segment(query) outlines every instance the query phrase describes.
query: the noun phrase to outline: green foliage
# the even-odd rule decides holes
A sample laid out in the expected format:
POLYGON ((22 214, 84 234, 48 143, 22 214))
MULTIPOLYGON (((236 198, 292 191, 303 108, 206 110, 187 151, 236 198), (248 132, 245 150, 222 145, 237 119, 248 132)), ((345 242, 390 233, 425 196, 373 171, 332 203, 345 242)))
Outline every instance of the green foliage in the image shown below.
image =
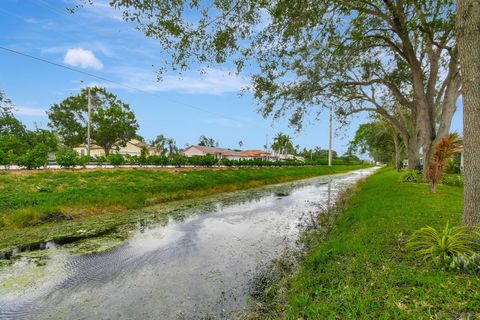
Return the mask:
POLYGON ((130 155, 128 154, 124 156, 125 160, 125 164, 126 163, 130 165, 138 165, 140 164, 139 157, 136 155, 130 155))
POLYGON ((464 187, 464 176, 459 174, 446 174, 448 175, 444 175, 442 179, 442 184, 452 186, 464 187))
MULTIPOLYGON (((306 160, 311 161, 316 161, 322 159, 322 160, 327 159, 328 162, 328 154, 329 150, 327 149, 321 149, 320 147, 316 147, 312 149, 310 149, 304 148, 303 150, 299 152, 299 155, 305 158, 306 160)), ((338 153, 334 150, 332 150, 332 158, 334 159, 338 157, 338 153)))
POLYGON ((213 138, 209 138, 203 135, 201 136, 200 136, 198 144, 199 146, 214 147, 218 147, 219 144, 218 141, 214 140, 213 138))
POLYGON ((362 124, 358 128, 352 141, 350 141, 348 151, 352 153, 358 152, 362 154, 368 153, 376 162, 387 163, 395 162, 395 148, 394 137, 399 135, 398 134, 391 125, 384 121, 375 121, 370 123, 362 124))
POLYGON ((13 150, 9 150, 6 152, 0 149, 0 166, 4 166, 8 168, 9 166, 13 165, 17 162, 18 158, 13 152, 13 150))
MULTIPOLYGON (((428 224, 435 228, 442 228, 448 220, 457 225, 461 222, 463 203, 463 189, 455 187, 443 187, 435 194, 429 194, 428 185, 400 183, 400 174, 390 169, 383 169, 359 185, 359 189, 347 203, 347 207, 337 219, 326 240, 307 248, 305 254, 300 257, 299 266, 286 280, 286 284, 271 294, 277 298, 263 308, 269 312, 253 319, 435 319, 478 318, 480 314, 480 279, 476 273, 450 272, 432 267, 424 263, 418 263, 414 254, 405 248, 408 235, 428 224)), ((319 237, 321 237, 323 228, 319 228, 319 237)))
POLYGON ((188 164, 195 166, 203 166, 210 167, 218 164, 218 160, 213 156, 209 155, 205 156, 194 156, 187 158, 188 164))
POLYGON ((56 152, 60 143, 58 136, 54 133, 48 130, 38 128, 33 131, 29 131, 28 134, 28 140, 30 145, 34 146, 40 144, 41 144, 45 145, 49 153, 50 152, 56 152))
POLYGON ((260 105, 262 115, 278 118, 289 113, 291 125, 301 126, 304 115, 318 106, 323 107, 336 106, 338 114, 347 115, 351 112, 365 110, 365 103, 371 104, 369 92, 376 92, 374 101, 388 106, 382 110, 398 119, 390 103, 394 94, 402 104, 409 106, 412 72, 420 64, 424 77, 435 64, 424 51, 439 49, 440 71, 435 73, 434 83, 441 84, 449 74, 448 69, 450 59, 449 48, 454 46, 454 27, 455 1, 414 2, 400 1, 392 5, 390 1, 378 1, 368 2, 329 0, 325 1, 310 1, 303 5, 290 1, 216 1, 212 3, 195 0, 182 2, 171 0, 155 0, 146 2, 114 0, 109 5, 124 12, 124 19, 137 22, 147 36, 155 39, 170 56, 161 70, 165 72, 170 65, 172 69, 184 69, 194 66, 219 63, 233 60, 239 71, 252 64, 259 67, 253 73, 253 92, 260 105), (447 42, 448 46, 437 48, 434 43, 447 42), (395 28, 392 21, 397 21, 395 28))
MULTIPOLYGON (((92 127, 91 136, 95 143, 103 148, 107 154, 116 144, 123 145, 128 141, 136 136, 136 132, 138 128, 138 124, 133 113, 128 104, 124 103, 113 94, 109 92, 104 88, 95 87, 90 89, 92 109, 92 127)), ((68 97, 60 103, 52 105, 48 114, 50 121, 49 125, 60 135, 67 146, 74 147, 86 141, 88 115, 87 111, 88 89, 84 87, 78 95, 68 97)))
POLYGON ((416 170, 408 170, 402 174, 401 179, 402 182, 413 182, 411 183, 423 182, 423 174, 420 172, 416 170))
POLYGON ((109 162, 111 165, 115 166, 119 166, 124 164, 125 163, 125 159, 123 155, 118 153, 113 153, 107 156, 108 163, 109 162))
POLYGON ((141 149, 141 153, 138 159, 138 162, 140 165, 144 165, 148 164, 148 155, 149 157, 148 149, 144 146, 142 146, 141 149))
POLYGON ((63 168, 73 168, 77 165, 79 164, 79 156, 77 152, 75 150, 71 149, 67 149, 67 150, 59 152, 56 155, 56 160, 57 164, 61 166, 63 168))
POLYGON ((274 138, 273 145, 272 143, 271 148, 276 152, 282 154, 295 154, 295 150, 293 146, 292 138, 291 137, 287 135, 282 133, 278 133, 274 138))
POLYGON ((155 147, 160 151, 161 155, 166 155, 170 156, 175 154, 178 153, 178 148, 177 148, 175 140, 173 138, 169 138, 165 137, 162 133, 153 140, 151 144, 155 147))
POLYGON ((44 166, 48 165, 48 147, 43 144, 38 144, 32 149, 31 149, 18 159, 18 164, 23 167, 27 169, 37 169, 44 166))
POLYGON ((164 155, 152 155, 154 156, 149 156, 147 161, 148 163, 149 164, 159 166, 164 166, 168 165, 169 161, 169 159, 164 155))
MULTIPOLYGON (((5 243, 24 243, 32 240, 25 236, 25 229, 11 234, 19 225, 10 219, 19 211, 25 210, 33 213, 30 225, 40 223, 40 219, 45 213, 66 212, 73 218, 80 220, 86 216, 99 216, 113 213, 116 221, 119 212, 131 209, 141 208, 147 205, 198 197, 202 196, 284 182, 328 174, 339 173, 361 168, 364 166, 340 166, 324 167, 299 167, 252 169, 248 168, 213 170, 186 170, 178 174, 177 169, 167 170, 138 169, 134 170, 118 170, 40 171, 19 175, 8 172, 0 173, 0 221, 4 222, 8 232, 1 233, 6 229, 0 230, 0 252, 5 243), (7 238, 7 233, 12 236, 7 238)), ((84 228, 78 225, 73 234, 84 228)))
POLYGON ((176 155, 174 155, 170 160, 170 164, 174 166, 179 167, 186 165, 188 162, 188 158, 182 155, 178 154, 176 155))
POLYGON ((85 168, 87 164, 91 161, 92 161, 92 158, 90 156, 86 155, 82 156, 80 156, 78 160, 78 165, 84 168, 85 168))
POLYGON ((97 165, 101 165, 107 163, 108 161, 107 157, 102 155, 103 156, 100 156, 96 157, 95 162, 96 160, 97 165))
POLYGON ((466 267, 480 257, 478 257, 480 246, 480 237, 479 228, 474 228, 465 226, 449 227, 448 221, 444 228, 439 231, 431 226, 424 227, 414 232, 411 236, 407 245, 412 250, 420 255, 425 261, 432 262, 439 267, 450 269, 454 269, 466 267))

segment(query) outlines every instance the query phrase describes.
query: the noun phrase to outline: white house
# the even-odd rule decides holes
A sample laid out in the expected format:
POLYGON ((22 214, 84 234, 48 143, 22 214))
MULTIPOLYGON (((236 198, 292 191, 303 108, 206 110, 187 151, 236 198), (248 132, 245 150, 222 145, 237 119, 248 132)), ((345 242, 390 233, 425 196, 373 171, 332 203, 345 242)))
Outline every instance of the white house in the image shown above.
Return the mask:
MULTIPOLYGON (((118 153, 123 155, 140 156, 142 148, 146 146, 149 155, 158 155, 160 152, 160 150, 146 143, 136 139, 131 139, 133 140, 128 141, 125 146, 118 145, 113 147, 110 153, 118 153)), ((90 149, 90 155, 93 157, 104 156, 105 154, 104 149, 96 144, 91 144, 90 149)), ((83 144, 73 149, 81 155, 87 155, 87 145, 83 144)))

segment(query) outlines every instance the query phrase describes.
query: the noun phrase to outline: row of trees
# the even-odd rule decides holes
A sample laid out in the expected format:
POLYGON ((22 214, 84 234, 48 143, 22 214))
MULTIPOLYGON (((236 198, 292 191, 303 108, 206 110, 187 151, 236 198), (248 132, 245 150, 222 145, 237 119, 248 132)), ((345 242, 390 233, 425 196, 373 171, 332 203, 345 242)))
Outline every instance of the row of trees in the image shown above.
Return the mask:
MULTIPOLYGON (((112 150, 134 138, 143 141, 142 137, 137 134, 138 124, 130 107, 104 88, 83 88, 79 94, 68 97, 58 104, 53 104, 48 112, 49 124, 53 131, 37 128, 31 132, 12 114, 13 106, 10 100, 6 98, 2 91, 0 97, 0 166, 18 165, 30 168, 38 168, 44 166, 48 163, 48 154, 56 154, 57 163, 64 167, 83 166, 90 161, 95 160, 99 163, 107 162, 137 164, 172 164, 171 160, 178 164, 178 156, 179 150, 174 139, 159 134, 150 144, 160 151, 161 160, 154 158, 147 160, 149 154, 145 148, 139 157, 126 157, 110 156, 112 150), (91 137, 93 142, 103 148, 106 156, 99 159, 93 159, 87 156, 82 157, 71 149, 85 143, 87 139, 87 130, 89 115, 91 126, 91 137), (88 110, 89 102, 91 107, 90 116, 88 110)), ((304 149, 300 152, 298 144, 295 148, 291 137, 280 132, 275 137, 271 147, 274 152, 281 154, 288 154, 301 156, 307 159, 309 164, 325 164, 327 157, 328 151, 317 148, 312 150, 304 149)), ((214 139, 201 135, 198 142, 200 146, 218 147, 219 143, 214 139)), ((336 163, 348 163, 352 161, 358 161, 358 158, 350 156, 337 159, 336 163)), ((193 160, 184 161, 186 164, 197 165, 193 160)), ((254 165, 263 165, 257 161, 254 165)), ((238 165, 234 161, 231 165, 238 165)), ((333 156, 337 158, 336 151, 333 156)), ((242 141, 239 146, 244 146, 242 141)))
POLYGON ((480 3, 475 0, 429 0, 378 0, 272 1, 228 0, 209 3, 191 0, 180 5, 174 0, 156 0, 145 2, 112 0, 109 5, 124 11, 124 19, 138 23, 147 36, 156 39, 164 50, 172 55, 167 62, 174 69, 200 64, 207 65, 229 62, 234 62, 239 72, 252 65, 259 66, 252 73, 252 90, 263 115, 278 118, 290 113, 290 123, 298 128, 302 127, 304 116, 316 107, 333 108, 339 120, 346 123, 350 114, 366 111, 379 116, 391 125, 401 138, 410 167, 415 168, 419 161, 419 149, 423 149, 425 169, 429 166, 437 145, 448 136, 460 93, 464 95, 465 191, 464 223, 480 224, 480 155, 478 149, 480 134, 478 124, 480 120, 479 60, 480 46, 480 3))

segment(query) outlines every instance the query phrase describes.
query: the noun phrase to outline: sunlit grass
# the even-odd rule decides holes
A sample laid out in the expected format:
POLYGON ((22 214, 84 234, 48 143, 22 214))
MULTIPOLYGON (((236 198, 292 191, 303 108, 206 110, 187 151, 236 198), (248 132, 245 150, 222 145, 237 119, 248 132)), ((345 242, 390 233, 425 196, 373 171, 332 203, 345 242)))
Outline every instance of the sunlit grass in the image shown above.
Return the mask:
POLYGON ((215 193, 249 188, 327 174, 343 172, 362 167, 358 166, 310 167, 266 168, 257 169, 251 168, 216 170, 168 171, 141 169, 119 170, 69 171, 45 171, 22 174, 5 172, 0 173, 0 230, 38 225, 44 222, 44 217, 59 216, 74 219, 137 208, 153 204, 208 195, 215 193))
POLYGON ((480 319, 480 280, 477 274, 443 271, 417 258, 415 253, 405 247, 406 239, 416 230, 427 225, 440 229, 449 221, 453 225, 458 225, 461 220, 463 189, 459 187, 439 186, 436 194, 429 193, 427 184, 402 183, 399 174, 391 170, 382 170, 364 183, 359 193, 353 197, 348 209, 342 214, 327 241, 309 251, 299 271, 287 283, 285 299, 277 316, 291 319, 480 319))

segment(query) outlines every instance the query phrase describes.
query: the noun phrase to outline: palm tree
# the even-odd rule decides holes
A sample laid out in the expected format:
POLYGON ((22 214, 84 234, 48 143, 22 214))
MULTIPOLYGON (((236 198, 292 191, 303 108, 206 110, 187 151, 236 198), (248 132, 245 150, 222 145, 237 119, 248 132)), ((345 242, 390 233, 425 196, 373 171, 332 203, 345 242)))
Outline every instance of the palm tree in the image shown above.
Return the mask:
POLYGON ((166 151, 165 144, 166 146, 167 138, 162 134, 158 135, 157 136, 157 137, 153 140, 151 144, 159 150, 160 150, 161 154, 164 155, 166 151))
POLYGON ((178 153, 178 149, 176 145, 176 141, 172 138, 167 138, 166 143, 168 146, 168 155, 170 156, 174 154, 178 153))
POLYGON ((238 143, 238 144, 240 148, 241 149, 244 143, 242 143, 244 142, 240 140, 238 143))
POLYGON ((287 135, 282 133, 278 133, 274 140, 273 144, 271 146, 274 151, 274 152, 282 154, 293 153, 294 149, 291 137, 287 135))

